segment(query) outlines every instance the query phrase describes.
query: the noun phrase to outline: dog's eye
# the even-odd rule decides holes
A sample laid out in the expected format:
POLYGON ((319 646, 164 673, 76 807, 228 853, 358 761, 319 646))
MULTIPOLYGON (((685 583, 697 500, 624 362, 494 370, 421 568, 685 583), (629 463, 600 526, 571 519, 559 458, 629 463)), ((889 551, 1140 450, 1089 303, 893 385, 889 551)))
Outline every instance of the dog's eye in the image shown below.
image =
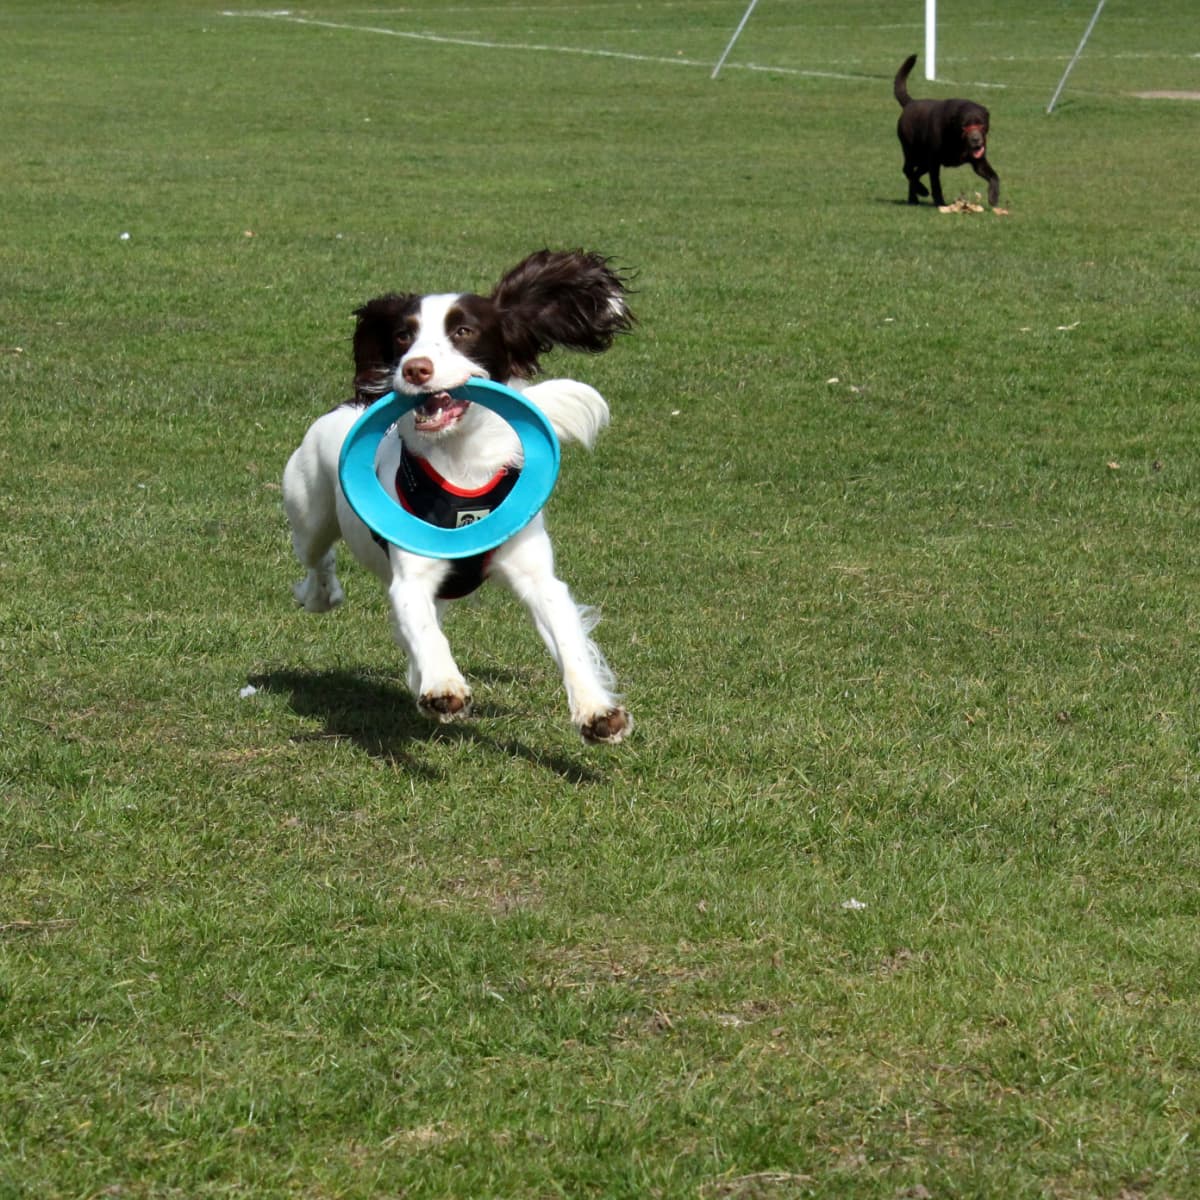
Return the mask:
POLYGON ((406 329, 402 329, 397 331, 394 336, 396 346, 406 346, 412 342, 413 338, 412 332, 406 329))
POLYGON ((456 328, 452 336, 457 339, 461 339, 473 337, 476 331, 473 327, 467 325, 463 325, 456 328))

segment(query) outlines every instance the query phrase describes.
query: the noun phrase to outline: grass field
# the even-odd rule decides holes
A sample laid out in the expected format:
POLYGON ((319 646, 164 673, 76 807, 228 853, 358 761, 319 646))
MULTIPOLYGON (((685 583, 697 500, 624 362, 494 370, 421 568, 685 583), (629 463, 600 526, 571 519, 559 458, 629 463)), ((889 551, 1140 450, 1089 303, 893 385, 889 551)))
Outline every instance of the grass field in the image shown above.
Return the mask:
MULTIPOLYGON (((745 5, 714 0, 470 0, 397 6, 323 2, 284 15, 180 2, 7 0, 0 21, 0 1198, 787 1197, 1186 1200, 1200 1180, 1200 877, 1196 378, 1200 103, 1136 98, 1135 91, 1200 91, 1200 34, 1193 0, 1108 4, 1053 116, 1044 110, 1095 6, 1088 0, 943 3, 937 85, 914 74, 913 94, 968 93, 992 107, 991 153, 1011 216, 950 216, 905 205, 890 76, 922 43, 921 4, 763 0, 717 81, 709 76, 745 5), (578 743, 552 666, 519 606, 497 588, 456 609, 448 628, 479 708, 470 725, 432 728, 412 708, 375 580, 346 562, 347 606, 321 619, 297 611, 277 480, 309 420, 348 394, 350 311, 381 290, 481 289, 541 245, 597 248, 636 273, 638 329, 604 357, 550 359, 608 396, 615 419, 593 456, 570 451, 548 513, 564 578, 605 616, 598 633, 638 722, 627 745, 597 752, 578 743)), ((943 176, 948 196, 982 190, 960 170, 943 176)))

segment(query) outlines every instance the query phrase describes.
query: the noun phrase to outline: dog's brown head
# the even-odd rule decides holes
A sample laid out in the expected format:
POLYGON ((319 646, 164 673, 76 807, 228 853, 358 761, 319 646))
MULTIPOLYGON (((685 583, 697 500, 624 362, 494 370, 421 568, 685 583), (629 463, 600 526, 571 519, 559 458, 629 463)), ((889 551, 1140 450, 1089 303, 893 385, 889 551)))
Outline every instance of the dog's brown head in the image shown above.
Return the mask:
POLYGON ((988 109, 971 103, 963 112, 962 137, 962 161, 982 159, 986 153, 986 145, 989 122, 988 109))
POLYGON ((408 394, 441 395, 474 376, 496 380, 531 379, 540 369, 540 357, 556 346, 595 353, 608 349, 617 335, 631 329, 633 319, 626 302, 629 281, 602 256, 590 252, 542 250, 527 257, 500 279, 489 297, 470 293, 390 294, 376 298, 359 309, 353 343, 356 399, 366 403, 394 387, 408 394))

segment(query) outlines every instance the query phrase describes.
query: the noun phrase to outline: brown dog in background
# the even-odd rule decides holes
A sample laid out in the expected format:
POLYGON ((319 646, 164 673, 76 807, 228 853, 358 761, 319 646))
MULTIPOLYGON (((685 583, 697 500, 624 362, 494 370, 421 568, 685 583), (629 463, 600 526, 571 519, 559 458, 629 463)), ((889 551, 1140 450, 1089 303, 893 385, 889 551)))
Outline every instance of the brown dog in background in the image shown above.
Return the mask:
POLYGON ((917 204, 919 197, 932 194, 933 204, 945 206, 940 179, 940 168, 969 164, 977 175, 988 181, 988 204, 994 208, 999 200, 999 177, 986 159, 986 143, 989 126, 989 113, 985 107, 965 99, 914 99, 908 94, 907 79, 918 58, 914 53, 904 61, 895 77, 894 94, 902 109, 896 130, 904 152, 903 172, 908 180, 908 204, 917 204), (923 174, 929 174, 930 188, 926 188, 919 180, 923 174))

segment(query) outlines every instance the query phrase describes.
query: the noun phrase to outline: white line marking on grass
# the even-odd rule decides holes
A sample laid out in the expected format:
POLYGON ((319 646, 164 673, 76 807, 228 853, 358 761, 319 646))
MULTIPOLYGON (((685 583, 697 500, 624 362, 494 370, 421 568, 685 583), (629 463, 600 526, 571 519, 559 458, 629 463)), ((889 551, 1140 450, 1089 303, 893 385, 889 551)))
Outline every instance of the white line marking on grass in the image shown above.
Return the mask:
MULTIPOLYGON (((336 22, 296 16, 286 11, 247 10, 243 11, 223 10, 220 15, 227 17, 278 20, 293 24, 394 37, 433 43, 487 49, 561 54, 604 58, 645 63, 664 64, 710 69, 712 63, 680 57, 663 57, 596 49, 529 43, 508 43, 336 22)), ((772 67, 753 64, 729 64, 728 68, 815 78, 835 79, 858 82, 877 79, 876 75, 843 73, 782 67, 772 67)))
POLYGON ((1133 97, 1144 99, 1160 99, 1194 101, 1200 101, 1200 91, 1159 90, 1132 92, 1133 97))
POLYGON ((940 86, 951 86, 956 87, 1001 90, 1007 90, 1009 84, 980 81, 958 81, 940 76, 935 82, 940 86))
MULTIPOLYGON (((877 80, 880 76, 864 73, 844 73, 807 69, 801 69, 763 65, 752 63, 726 63, 722 70, 739 70, 783 74, 807 77, 843 80, 860 82, 877 80)), ((699 63, 695 65, 709 65, 699 63)))
MULTIPOLYGON (((430 15, 488 13, 493 15, 496 11, 494 3, 446 5, 438 0, 432 0, 428 3, 385 6, 359 6, 342 8, 343 16, 393 17, 418 14, 430 15)), ((578 11, 593 14, 598 10, 595 0, 588 0, 582 3, 572 4, 547 3, 543 4, 505 4, 504 14, 516 12, 551 12, 578 11)), ((699 7, 727 9, 730 0, 656 0, 655 9, 683 8, 690 11, 699 7)), ((623 0, 618 0, 611 8, 623 8, 628 6, 623 0)), ((289 10, 282 10, 290 14, 296 10, 289 10)))

